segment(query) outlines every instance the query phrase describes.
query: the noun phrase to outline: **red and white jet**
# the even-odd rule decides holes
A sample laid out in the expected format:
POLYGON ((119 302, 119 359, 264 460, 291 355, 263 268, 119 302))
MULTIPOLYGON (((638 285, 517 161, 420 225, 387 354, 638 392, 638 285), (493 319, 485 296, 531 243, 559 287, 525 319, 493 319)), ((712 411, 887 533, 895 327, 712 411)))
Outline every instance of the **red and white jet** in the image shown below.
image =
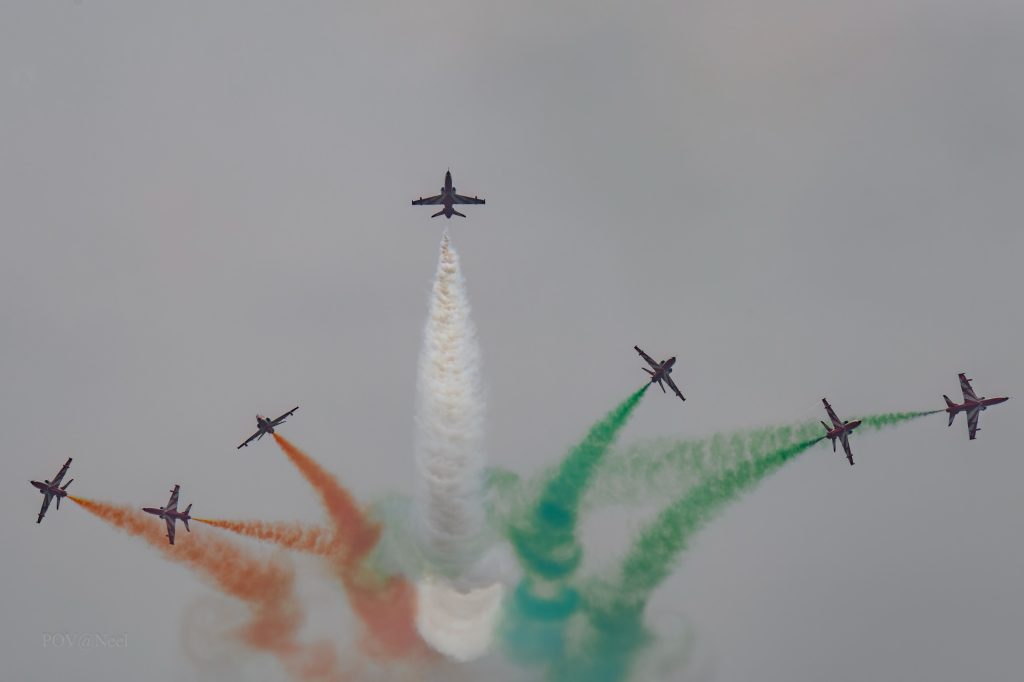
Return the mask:
POLYGON ((635 349, 644 360, 648 362, 652 369, 643 368, 650 376, 650 383, 656 383, 662 388, 663 392, 667 392, 663 382, 667 383, 672 390, 681 400, 686 401, 678 388, 674 383, 670 376, 676 360, 674 356, 662 362, 657 362, 636 345, 635 349))
POLYGON ((948 426, 952 425, 956 414, 962 411, 966 411, 969 434, 969 439, 973 440, 980 429, 978 423, 980 412, 984 410, 989 406, 1007 401, 1009 397, 1001 397, 989 398, 976 396, 968 378, 964 373, 960 373, 959 378, 964 401, 962 404, 956 404, 947 395, 943 396, 947 405, 946 411, 949 415, 948 426))
POLYGON ((179 512, 177 508, 178 504, 179 492, 180 486, 176 483, 171 491, 171 495, 168 503, 165 507, 157 508, 143 508, 143 511, 160 517, 164 519, 167 527, 167 536, 170 545, 174 545, 175 531, 175 524, 177 520, 181 520, 185 524, 186 531, 190 532, 188 522, 191 518, 189 514, 192 504, 189 504, 184 510, 179 512))
POLYGON ((862 423, 862 420, 842 421, 838 418, 833 409, 826 399, 823 398, 822 401, 832 423, 832 428, 822 420, 821 424, 826 428, 826 437, 832 441, 834 452, 836 451, 836 440, 842 443, 845 452, 851 466, 854 464, 851 448, 849 442, 849 434, 862 423))
POLYGON ((52 499, 56 498, 58 511, 60 506, 60 500, 67 495, 66 489, 74 479, 69 480, 62 488, 60 484, 63 478, 66 474, 73 459, 69 458, 60 470, 53 480, 37 481, 30 481, 31 485, 37 488, 44 497, 43 503, 37 518, 37 524, 42 521, 52 499))
POLYGON ((264 435, 275 433, 275 428, 286 421, 286 418, 294 414, 299 408, 298 406, 274 419, 270 419, 258 414, 256 416, 258 430, 235 449, 240 449, 246 446, 252 441, 261 439, 264 435))

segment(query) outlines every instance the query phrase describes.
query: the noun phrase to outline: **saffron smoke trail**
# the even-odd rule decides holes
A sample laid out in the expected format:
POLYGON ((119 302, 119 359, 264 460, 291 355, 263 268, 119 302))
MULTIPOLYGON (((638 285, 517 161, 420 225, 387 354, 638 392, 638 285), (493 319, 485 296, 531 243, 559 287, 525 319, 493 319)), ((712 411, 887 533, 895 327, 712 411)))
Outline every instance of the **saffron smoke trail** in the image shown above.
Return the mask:
POLYGON ((365 515, 348 491, 328 472, 308 455, 276 432, 274 437, 279 446, 319 495, 328 515, 334 533, 333 550, 328 557, 331 566, 345 588, 350 604, 366 628, 368 636, 363 640, 364 649, 370 654, 383 658, 422 658, 427 652, 415 629, 416 596, 412 586, 399 576, 378 576, 365 565, 365 560, 380 539, 380 528, 365 515))
POLYGON ((417 475, 412 524, 416 525, 427 573, 417 584, 419 602, 417 626, 424 639, 437 650, 456 660, 469 660, 483 654, 490 644, 505 588, 497 578, 498 554, 488 552, 490 539, 485 531, 483 430, 484 406, 480 384, 480 355, 458 257, 446 232, 442 240, 419 364, 417 387, 415 456, 417 475))
POLYGON ((568 582, 574 575, 582 559, 582 549, 577 536, 579 504, 598 466, 627 422, 649 386, 648 383, 631 395, 591 428, 584 439, 575 446, 544 485, 539 497, 529 509, 525 517, 513 523, 509 530, 509 536, 527 574, 518 587, 505 619, 504 638, 512 655, 528 659, 558 657, 564 645, 564 629, 567 618, 577 610, 580 595, 568 582))
POLYGON ((304 612, 294 592, 295 575, 291 566, 280 558, 258 559, 225 538, 197 533, 179 535, 175 545, 169 545, 164 537, 162 524, 131 507, 100 502, 68 495, 71 499, 99 518, 135 536, 143 539, 169 559, 186 564, 200 573, 218 589, 246 603, 251 611, 251 620, 238 634, 241 640, 252 648, 274 654, 293 677, 304 680, 328 682, 345 679, 332 647, 326 642, 305 646, 298 641, 297 634, 304 621, 304 612))
POLYGON ((322 556, 331 555, 336 549, 335 535, 330 529, 293 522, 269 522, 254 520, 224 520, 193 517, 195 521, 267 542, 289 549, 322 556))

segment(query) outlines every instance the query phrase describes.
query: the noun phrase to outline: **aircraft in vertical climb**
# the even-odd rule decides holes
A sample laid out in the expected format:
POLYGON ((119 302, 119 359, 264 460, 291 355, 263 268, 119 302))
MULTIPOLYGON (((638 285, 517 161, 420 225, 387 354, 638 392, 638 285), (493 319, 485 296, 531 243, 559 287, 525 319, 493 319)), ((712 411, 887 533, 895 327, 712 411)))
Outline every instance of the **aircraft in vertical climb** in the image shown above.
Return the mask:
POLYGON ((426 198, 422 197, 412 201, 412 205, 442 205, 443 209, 432 215, 432 218, 444 215, 448 220, 454 215, 466 218, 466 215, 454 209, 452 205, 477 204, 485 204, 485 200, 475 196, 471 197, 457 194, 456 189, 453 185, 450 169, 446 172, 444 185, 440 190, 441 194, 426 198))
POLYGON ((55 477, 51 480, 37 481, 30 481, 31 485, 38 489, 40 493, 44 496, 43 502, 37 518, 37 523, 41 523, 52 500, 56 498, 57 502, 56 506, 59 511, 60 500, 68 495, 67 488, 74 479, 72 479, 62 486, 60 485, 70 466, 73 458, 69 458, 55 477))
POLYGON ((677 358, 673 356, 664 361, 660 362, 656 361, 637 346, 633 346, 639 354, 651 367, 651 369, 643 368, 650 376, 650 383, 656 383, 662 388, 663 392, 667 392, 664 385, 666 383, 681 400, 685 401, 684 397, 670 376, 677 358))
POLYGON ((821 422, 826 430, 826 437, 832 441, 834 452, 836 451, 837 440, 842 443, 845 452, 850 465, 854 464, 851 448, 849 442, 849 434, 863 422, 861 420, 845 421, 840 420, 827 400, 823 398, 822 401, 832 423, 831 427, 823 421, 821 422))
POLYGON ((949 414, 948 426, 952 426, 956 414, 962 411, 966 411, 969 437, 970 440, 974 440, 980 428, 978 424, 980 413, 990 406, 1007 401, 1009 397, 998 397, 990 398, 977 396, 971 385, 971 380, 963 373, 959 373, 959 379, 964 402, 960 404, 953 402, 947 395, 943 396, 948 407, 944 410, 949 414))
POLYGON ((170 545, 174 545, 175 531, 175 524, 177 520, 181 520, 184 524, 186 531, 190 532, 188 523, 191 518, 189 514, 192 504, 190 504, 182 511, 177 511, 180 486, 176 483, 171 491, 171 495, 167 505, 160 508, 143 508, 143 511, 160 517, 165 520, 167 531, 167 537, 170 545))
POLYGON ((275 428, 286 421, 286 418, 294 414, 299 408, 298 406, 274 419, 270 419, 257 414, 256 418, 258 430, 235 449, 240 449, 246 446, 252 441, 261 439, 264 435, 275 433, 275 428))

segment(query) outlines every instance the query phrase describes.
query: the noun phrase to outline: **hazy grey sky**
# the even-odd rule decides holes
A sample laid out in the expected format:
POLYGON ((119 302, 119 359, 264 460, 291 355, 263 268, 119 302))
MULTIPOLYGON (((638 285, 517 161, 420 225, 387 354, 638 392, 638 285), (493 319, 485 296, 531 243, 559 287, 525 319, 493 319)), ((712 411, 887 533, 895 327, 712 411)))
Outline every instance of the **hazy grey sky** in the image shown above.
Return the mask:
MULTIPOLYGON (((527 474, 555 461, 589 424, 643 381, 633 343, 660 357, 674 354, 687 403, 648 394, 623 441, 815 419, 824 394, 843 415, 939 407, 964 370, 983 394, 1021 394, 1021 183, 1024 176, 1024 9, 1018 2, 749 0, 669 3, 350 3, 11 1, 0 6, 1 411, 5 418, 0 651, 5 679, 147 680, 274 679, 282 674, 269 657, 212 670, 183 655, 184 624, 212 591, 188 572, 70 504, 34 525, 40 497, 26 481, 50 476, 71 455, 76 494, 136 504, 162 504, 175 481, 198 516, 317 520, 322 514, 301 478, 271 443, 236 452, 256 413, 302 406, 286 432, 369 502, 387 491, 411 492, 415 367, 442 227, 408 200, 435 191, 450 165, 460 191, 488 198, 467 220, 447 222, 462 258, 482 347, 488 404, 487 446, 492 463, 527 474), (128 633, 128 649, 91 652, 43 647, 50 632, 128 633)), ((1024 618, 1020 397, 984 414, 978 441, 968 442, 963 421, 948 430, 941 415, 878 434, 855 436, 856 468, 820 448, 784 469, 707 528, 659 595, 651 619, 686 623, 696 634, 697 663, 678 674, 734 681, 1016 680, 1024 618)), ((305 563, 302 585, 314 607, 310 632, 344 631, 341 592, 305 563)), ((465 668, 465 679, 494 679, 497 656, 465 668)), ((641 516, 619 510, 602 518, 635 528, 641 516)))

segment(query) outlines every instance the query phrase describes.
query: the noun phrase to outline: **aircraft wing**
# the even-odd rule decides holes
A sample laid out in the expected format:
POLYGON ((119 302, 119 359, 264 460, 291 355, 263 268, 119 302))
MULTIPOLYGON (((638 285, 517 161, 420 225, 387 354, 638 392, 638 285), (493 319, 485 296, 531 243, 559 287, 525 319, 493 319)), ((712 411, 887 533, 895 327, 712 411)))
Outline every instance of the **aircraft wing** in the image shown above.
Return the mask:
POLYGON ((48 509, 51 499, 51 494, 44 494, 44 499, 37 519, 37 523, 40 523, 48 509))
POLYGON ((661 365, 658 363, 641 349, 637 346, 634 346, 635 349, 644 360, 648 362, 651 367, 657 370, 661 369, 661 365))
POLYGON ((474 197, 469 197, 457 194, 453 194, 453 204, 485 204, 485 200, 474 197))
POLYGON ((841 437, 842 444, 848 460, 851 465, 854 465, 853 457, 849 440, 849 432, 844 432, 841 437))
POLYGON ((664 377, 665 381, 673 391, 681 400, 685 401, 685 397, 681 393, 677 386, 674 383, 670 375, 666 373, 664 377))
POLYGON ((68 470, 72 460, 70 457, 53 480, 52 481, 53 484, 59 485, 63 478, 66 474, 68 470))
POLYGON ((973 441, 976 437, 976 434, 979 429, 978 425, 981 408, 968 409, 967 418, 969 434, 969 439, 973 441))
POLYGON ((288 417, 294 414, 299 408, 298 406, 285 413, 273 420, 273 425, 275 426, 281 423, 288 417))
POLYGON ((425 198, 421 198, 411 201, 412 205, 435 205, 444 204, 442 195, 436 195, 431 197, 425 198))
POLYGON ((964 373, 959 374, 960 385, 965 402, 971 400, 977 400, 977 397, 972 388, 969 380, 964 373))
POLYGON ((252 441, 258 438, 263 432, 259 430, 245 440, 245 441, 235 449, 240 449, 248 445, 252 441))
POLYGON ((827 412, 831 420, 834 427, 839 427, 843 425, 842 421, 838 418, 833 409, 826 399, 823 399, 822 401, 827 412))
POLYGON ((172 509, 176 510, 178 504, 179 492, 180 486, 176 483, 174 487, 171 491, 171 495, 167 505, 166 509, 172 509))
POLYGON ((175 531, 175 520, 169 517, 165 517, 165 519, 167 530, 167 535, 170 545, 174 545, 175 531))

